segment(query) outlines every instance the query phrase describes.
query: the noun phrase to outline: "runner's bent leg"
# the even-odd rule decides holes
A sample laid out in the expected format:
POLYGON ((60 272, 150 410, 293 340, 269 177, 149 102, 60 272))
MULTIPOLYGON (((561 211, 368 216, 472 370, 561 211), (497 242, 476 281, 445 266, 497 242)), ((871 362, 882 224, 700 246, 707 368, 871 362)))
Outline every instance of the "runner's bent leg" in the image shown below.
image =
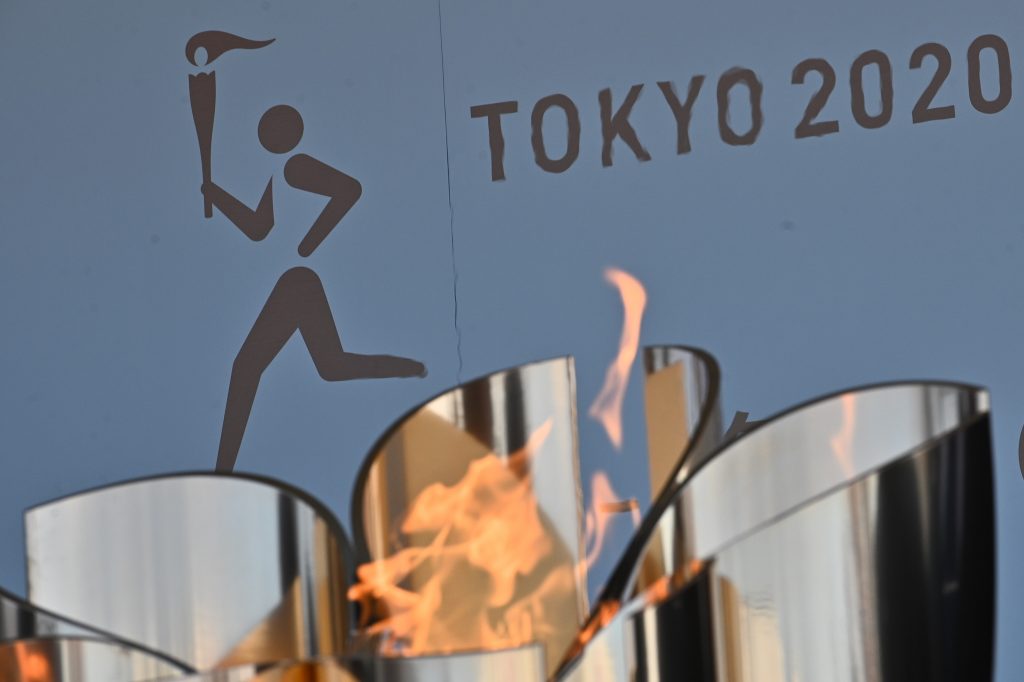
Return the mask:
POLYGON ((287 270, 279 279, 238 353, 233 364, 216 468, 220 471, 233 470, 258 388, 262 374, 296 330, 300 331, 316 368, 322 378, 329 381, 376 378, 425 376, 427 370, 420 362, 406 358, 388 355, 362 355, 344 351, 321 281, 313 271, 303 266, 287 270))
POLYGON ((285 273, 278 281, 236 356, 232 369, 216 467, 217 471, 232 471, 234 466, 247 424, 262 374, 266 368, 297 329, 293 302, 295 286, 294 278, 285 273))
POLYGON ((320 377, 328 381, 337 381, 372 378, 413 377, 425 375, 425 367, 415 360, 391 355, 364 355, 344 351, 321 281, 313 271, 306 268, 295 268, 288 273, 293 273, 301 290, 300 302, 296 300, 297 325, 320 377))

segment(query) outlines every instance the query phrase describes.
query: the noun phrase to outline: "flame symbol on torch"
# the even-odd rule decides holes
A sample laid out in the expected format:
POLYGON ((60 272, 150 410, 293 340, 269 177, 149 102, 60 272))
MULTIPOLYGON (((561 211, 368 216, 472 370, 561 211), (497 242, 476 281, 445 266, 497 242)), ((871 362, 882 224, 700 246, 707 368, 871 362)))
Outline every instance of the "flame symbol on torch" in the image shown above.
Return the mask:
POLYGON ((623 437, 622 428, 622 406, 629 379, 630 371, 638 351, 641 326, 647 299, 647 294, 642 284, 630 274, 622 270, 610 268, 605 271, 605 279, 618 289, 624 306, 624 319, 618 354, 607 370, 604 385, 589 410, 589 415, 601 423, 616 450, 621 450, 623 437))
POLYGON ((228 32, 211 30, 198 33, 192 36, 187 42, 185 50, 186 58, 193 66, 202 66, 196 62, 196 55, 199 49, 204 49, 206 53, 205 65, 210 64, 225 52, 235 49, 257 49, 273 43, 275 39, 261 40, 252 40, 228 32))

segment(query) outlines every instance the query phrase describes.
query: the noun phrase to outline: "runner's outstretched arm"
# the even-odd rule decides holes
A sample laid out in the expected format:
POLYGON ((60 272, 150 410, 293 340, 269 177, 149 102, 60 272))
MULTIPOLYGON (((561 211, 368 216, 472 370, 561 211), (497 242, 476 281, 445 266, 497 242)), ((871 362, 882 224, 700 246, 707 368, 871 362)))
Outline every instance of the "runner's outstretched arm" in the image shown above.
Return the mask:
POLYGON ((212 182, 203 184, 202 192, 213 204, 220 211, 251 240, 260 241, 267 236, 274 224, 274 214, 272 192, 272 186, 273 178, 271 178, 255 210, 251 209, 217 184, 212 182))

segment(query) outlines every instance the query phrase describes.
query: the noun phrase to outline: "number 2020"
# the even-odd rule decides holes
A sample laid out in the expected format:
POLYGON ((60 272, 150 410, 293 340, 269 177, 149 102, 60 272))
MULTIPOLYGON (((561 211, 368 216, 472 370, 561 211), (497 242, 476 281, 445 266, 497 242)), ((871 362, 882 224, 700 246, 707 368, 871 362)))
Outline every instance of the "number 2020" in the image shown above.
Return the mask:
MULTIPOLYGON (((983 114, 994 114, 1003 110, 1012 99, 1012 78, 1009 50, 1003 38, 991 34, 980 36, 970 46, 967 53, 969 98, 973 107, 983 114), (998 91, 994 98, 987 98, 982 90, 981 53, 990 49, 996 57, 998 72, 998 91)), ((856 58, 850 68, 851 107, 854 120, 862 127, 868 129, 880 128, 891 120, 893 112, 893 71, 888 55, 878 50, 869 50, 856 58), (878 69, 880 96, 880 112, 868 113, 864 88, 864 72, 870 65, 878 69)), ((839 120, 816 120, 826 105, 837 84, 836 74, 829 62, 818 57, 800 62, 792 72, 792 84, 802 85, 811 71, 821 75, 821 85, 809 101, 802 119, 795 129, 795 138, 817 137, 839 132, 839 120)), ((913 69, 923 68, 927 56, 935 59, 936 69, 930 82, 918 99, 912 111, 913 124, 955 118, 955 105, 933 106, 933 102, 940 89, 951 72, 952 60, 949 50, 939 43, 926 43, 915 49, 910 58, 909 67, 913 69)))

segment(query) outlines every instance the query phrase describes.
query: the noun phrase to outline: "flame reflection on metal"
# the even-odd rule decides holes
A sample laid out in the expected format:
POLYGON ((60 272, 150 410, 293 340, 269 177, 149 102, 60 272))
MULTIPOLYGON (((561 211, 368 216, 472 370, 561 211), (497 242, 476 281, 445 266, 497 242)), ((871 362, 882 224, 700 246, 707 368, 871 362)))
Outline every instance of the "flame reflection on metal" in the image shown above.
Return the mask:
POLYGON ((678 595, 648 606, 641 595, 624 604, 616 616, 565 669, 564 679, 583 682, 607 679, 607 669, 637 680, 697 679, 748 682, 801 679, 843 682, 984 679, 991 664, 993 594, 992 485, 987 393, 969 386, 936 383, 875 386, 812 402, 769 421, 725 447, 678 489, 662 514, 672 514, 679 530, 673 550, 681 570, 670 585, 700 590, 688 619, 679 622, 678 595), (681 653, 694 645, 685 637, 701 637, 702 647, 682 661, 681 653))
POLYGON ((269 666, 244 666, 176 679, 175 682, 438 682, 459 680, 497 682, 543 682, 546 678, 543 646, 532 645, 515 649, 466 653, 444 656, 406 657, 350 656, 323 659, 316 661, 286 663, 269 666))
POLYGON ((344 557, 347 543, 340 527, 328 510, 305 493, 271 480, 249 476, 200 473, 143 479, 78 494, 28 510, 25 516, 30 602, 176 658, 199 671, 253 662, 304 658, 343 652, 350 627, 345 597, 347 574, 344 557))
MULTIPOLYGON (((546 646, 549 661, 556 661, 574 637, 587 611, 586 579, 579 570, 585 560, 581 532, 581 496, 578 463, 574 366, 571 358, 560 358, 504 370, 464 384, 419 406, 394 425, 368 455, 356 483, 352 510, 353 532, 360 563, 385 559, 415 544, 416 537, 402 537, 397 530, 427 486, 455 486, 466 480, 471 464, 493 455, 503 459, 524 447, 534 433, 545 435, 537 451, 528 455, 532 492, 550 550, 541 566, 538 585, 529 586, 533 579, 522 581, 527 589, 543 588, 560 575, 559 588, 539 597, 536 611, 545 613, 543 629, 534 624, 535 637, 546 646)), ((481 611, 463 606, 464 618, 446 621, 446 631, 479 636, 481 611)), ((414 654, 419 655, 492 647, 488 642, 455 643, 429 640, 414 654)), ((403 582, 403 587, 416 594, 437 578, 430 565, 422 565, 403 582)), ((440 612, 447 619, 455 618, 455 608, 440 612)))
POLYGON ((178 679, 185 672, 163 659, 114 641, 69 637, 26 639, 0 644, 0 679, 4 682, 138 682, 166 678, 178 679))

